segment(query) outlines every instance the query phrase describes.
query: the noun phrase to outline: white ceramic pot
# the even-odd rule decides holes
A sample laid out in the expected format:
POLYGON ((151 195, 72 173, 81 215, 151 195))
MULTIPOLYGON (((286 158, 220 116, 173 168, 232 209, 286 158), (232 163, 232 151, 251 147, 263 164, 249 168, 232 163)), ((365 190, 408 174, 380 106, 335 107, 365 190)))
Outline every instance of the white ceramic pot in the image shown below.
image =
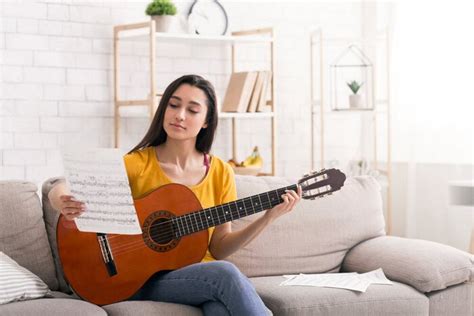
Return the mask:
POLYGON ((363 103, 362 96, 357 94, 353 94, 349 96, 349 102, 350 108, 361 108, 363 107, 363 103))
POLYGON ((156 32, 167 32, 170 28, 171 25, 174 20, 174 16, 168 15, 157 15, 150 17, 155 21, 156 27, 156 32))

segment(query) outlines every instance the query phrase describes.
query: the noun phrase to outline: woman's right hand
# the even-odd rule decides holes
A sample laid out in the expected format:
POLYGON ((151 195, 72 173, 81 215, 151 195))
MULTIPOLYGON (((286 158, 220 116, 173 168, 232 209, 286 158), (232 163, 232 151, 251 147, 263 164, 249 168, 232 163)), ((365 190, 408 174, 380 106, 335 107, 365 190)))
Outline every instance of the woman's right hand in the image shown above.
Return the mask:
POLYGON ((75 199, 74 196, 68 195, 61 195, 60 197, 60 201, 58 207, 60 211, 61 214, 68 220, 72 220, 76 218, 82 214, 86 209, 85 207, 85 203, 82 202, 75 199))

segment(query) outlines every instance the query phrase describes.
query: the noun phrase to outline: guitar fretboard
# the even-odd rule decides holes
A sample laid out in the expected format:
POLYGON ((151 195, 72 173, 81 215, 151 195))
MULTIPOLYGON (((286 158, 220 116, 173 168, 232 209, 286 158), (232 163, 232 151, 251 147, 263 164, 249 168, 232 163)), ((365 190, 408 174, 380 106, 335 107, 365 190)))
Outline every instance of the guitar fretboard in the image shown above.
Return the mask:
POLYGON ((173 218, 173 228, 176 238, 194 233, 203 230, 231 221, 263 211, 270 209, 283 202, 281 195, 285 193, 285 190, 297 190, 297 184, 293 185, 241 199, 217 206, 189 213, 188 214, 173 218))

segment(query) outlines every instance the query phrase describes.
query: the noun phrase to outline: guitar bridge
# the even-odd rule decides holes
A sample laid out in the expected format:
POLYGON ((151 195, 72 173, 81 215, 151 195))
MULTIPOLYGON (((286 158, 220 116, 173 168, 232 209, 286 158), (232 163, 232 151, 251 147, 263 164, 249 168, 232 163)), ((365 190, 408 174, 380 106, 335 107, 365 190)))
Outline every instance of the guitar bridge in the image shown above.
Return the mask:
POLYGON ((117 274, 117 271, 110 246, 108 240, 107 235, 102 233, 97 233, 97 238, 100 246, 103 259, 108 272, 109 276, 113 276, 117 274))

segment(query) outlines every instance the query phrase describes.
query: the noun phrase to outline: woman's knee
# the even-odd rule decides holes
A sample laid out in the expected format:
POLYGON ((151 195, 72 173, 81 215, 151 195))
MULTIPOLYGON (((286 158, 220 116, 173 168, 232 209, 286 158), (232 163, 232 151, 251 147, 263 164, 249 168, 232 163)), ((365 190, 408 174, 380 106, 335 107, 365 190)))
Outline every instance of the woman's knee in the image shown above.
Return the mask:
POLYGON ((228 277, 232 278, 236 277, 239 278, 244 276, 240 271, 234 264, 227 261, 223 261, 219 260, 220 261, 215 261, 208 263, 213 267, 211 267, 213 271, 224 277, 228 277))
POLYGON ((237 284, 241 286, 246 283, 248 283, 247 277, 233 264, 229 262, 225 261, 215 261, 211 263, 213 272, 217 274, 219 278, 228 284, 232 283, 237 284))

